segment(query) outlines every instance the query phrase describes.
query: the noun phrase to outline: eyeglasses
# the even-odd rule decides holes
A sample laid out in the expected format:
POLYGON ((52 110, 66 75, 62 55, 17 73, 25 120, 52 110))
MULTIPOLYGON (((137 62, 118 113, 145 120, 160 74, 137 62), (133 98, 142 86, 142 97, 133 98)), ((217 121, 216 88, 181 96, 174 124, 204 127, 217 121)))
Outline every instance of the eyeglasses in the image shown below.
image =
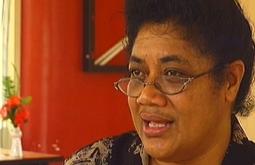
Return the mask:
POLYGON ((144 82, 143 80, 136 78, 128 77, 130 78, 123 78, 114 83, 114 85, 115 89, 120 91, 126 95, 130 97, 136 98, 139 97, 143 90, 147 85, 152 85, 158 90, 162 93, 168 95, 175 95, 184 91, 188 84, 192 82, 193 80, 205 75, 206 75, 216 70, 224 67, 224 65, 217 65, 211 69, 207 71, 194 76, 186 77, 175 76, 173 75, 168 76, 164 75, 160 76, 159 77, 155 82, 144 82))

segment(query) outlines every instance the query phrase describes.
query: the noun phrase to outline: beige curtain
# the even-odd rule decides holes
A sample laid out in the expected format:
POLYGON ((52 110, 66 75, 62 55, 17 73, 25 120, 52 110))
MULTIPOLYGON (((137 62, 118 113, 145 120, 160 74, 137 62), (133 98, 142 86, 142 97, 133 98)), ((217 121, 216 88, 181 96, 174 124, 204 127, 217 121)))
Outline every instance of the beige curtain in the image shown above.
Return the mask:
MULTIPOLYGON (((7 75, 13 78, 13 79, 16 83, 16 86, 18 81, 16 76, 14 76, 15 74, 14 68, 13 66, 14 64, 17 69, 19 74, 20 68, 20 21, 21 13, 20 15, 21 4, 20 6, 21 0, 0 0, 0 106, 2 106, 4 102, 3 91, 3 84, 2 86, 3 76, 7 75)), ((3 148, 9 148, 10 146, 10 141, 9 132, 8 130, 11 126, 8 121, 3 121, 0 117, 0 147, 3 148)))
MULTIPOLYGON (((0 0, 0 12, 1 14, 0 19, 1 17, 0 24, 0 52, 1 50, 0 56, 1 60, 0 61, 0 89, 1 93, 0 98, 0 106, 2 106, 4 102, 3 91, 3 87, 2 83, 3 79, 2 79, 4 75, 7 75, 7 69, 8 47, 8 43, 9 35, 8 37, 9 32, 10 20, 10 1, 6 0, 0 0)), ((5 148, 8 147, 10 141, 5 139, 9 139, 9 136, 7 127, 7 123, 1 120, 0 127, 0 146, 1 148, 5 148)))

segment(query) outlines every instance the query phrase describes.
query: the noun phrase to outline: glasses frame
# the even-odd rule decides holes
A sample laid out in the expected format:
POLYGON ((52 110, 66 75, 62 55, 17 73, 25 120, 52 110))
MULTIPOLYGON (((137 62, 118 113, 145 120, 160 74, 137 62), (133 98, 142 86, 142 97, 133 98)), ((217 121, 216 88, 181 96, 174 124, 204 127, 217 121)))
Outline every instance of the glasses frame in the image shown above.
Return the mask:
POLYGON ((211 73, 217 70, 222 69, 227 65, 217 65, 213 67, 212 68, 205 72, 203 72, 194 76, 186 77, 178 77, 183 80, 185 80, 184 81, 180 89, 175 92, 171 93, 170 93, 163 91, 159 83, 156 82, 158 81, 152 82, 144 82, 136 78, 126 77, 127 78, 122 78, 115 82, 114 81, 114 86, 116 90, 120 91, 127 96, 130 97, 136 98, 140 96, 142 92, 147 85, 152 85, 159 91, 164 94, 169 95, 175 95, 180 93, 184 91, 188 85, 189 84, 194 80, 198 78, 211 73), (139 94, 138 96, 132 96, 127 94, 127 91, 123 90, 120 85, 122 82, 131 81, 129 80, 134 79, 138 81, 142 84, 143 84, 143 88, 139 94))

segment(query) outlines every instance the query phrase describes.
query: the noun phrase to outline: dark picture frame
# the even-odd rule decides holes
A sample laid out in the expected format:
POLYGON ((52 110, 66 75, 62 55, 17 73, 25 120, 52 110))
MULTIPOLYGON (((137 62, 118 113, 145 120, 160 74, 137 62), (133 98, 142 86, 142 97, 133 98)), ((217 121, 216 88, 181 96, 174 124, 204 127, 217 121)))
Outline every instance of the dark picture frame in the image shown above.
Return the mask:
POLYGON ((95 37, 96 30, 95 19, 96 10, 95 1, 97 0, 85 0, 84 7, 84 59, 84 65, 83 70, 86 72, 126 72, 127 70, 127 66, 125 65, 112 65, 107 63, 114 57, 111 56, 116 56, 118 53, 124 49, 123 43, 125 39, 125 38, 117 43, 105 53, 99 57, 94 57, 95 46, 96 42, 95 37))

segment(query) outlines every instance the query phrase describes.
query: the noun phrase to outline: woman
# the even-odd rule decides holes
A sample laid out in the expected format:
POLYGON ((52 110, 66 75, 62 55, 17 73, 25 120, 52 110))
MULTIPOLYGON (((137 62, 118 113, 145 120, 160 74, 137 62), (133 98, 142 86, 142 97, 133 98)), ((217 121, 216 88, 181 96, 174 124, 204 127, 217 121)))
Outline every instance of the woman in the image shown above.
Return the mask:
POLYGON ((235 164, 246 165, 255 164, 255 144, 248 140, 236 118, 235 114, 247 115, 253 106, 253 103, 249 96, 252 81, 255 50, 255 46, 249 24, 243 14, 238 2, 230 0, 126 0, 126 11, 127 33, 128 40, 127 49, 130 55, 129 68, 130 76, 119 80, 115 83, 115 87, 128 96, 128 102, 136 131, 116 137, 105 138, 80 150, 64 163, 71 164, 139 165, 164 165, 168 164, 181 165, 231 165, 235 164))

